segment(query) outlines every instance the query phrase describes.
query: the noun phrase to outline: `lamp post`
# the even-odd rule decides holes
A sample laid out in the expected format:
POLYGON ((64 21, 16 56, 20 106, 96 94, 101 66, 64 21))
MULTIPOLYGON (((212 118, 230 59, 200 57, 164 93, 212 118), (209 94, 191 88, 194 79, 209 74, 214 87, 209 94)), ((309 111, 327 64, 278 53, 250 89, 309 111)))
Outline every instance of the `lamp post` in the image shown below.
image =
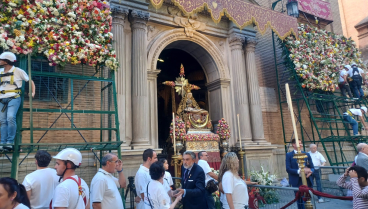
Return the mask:
POLYGON ((288 15, 293 17, 298 18, 299 16, 298 1, 296 0, 288 0, 288 3, 286 5, 287 9, 287 13, 288 15))

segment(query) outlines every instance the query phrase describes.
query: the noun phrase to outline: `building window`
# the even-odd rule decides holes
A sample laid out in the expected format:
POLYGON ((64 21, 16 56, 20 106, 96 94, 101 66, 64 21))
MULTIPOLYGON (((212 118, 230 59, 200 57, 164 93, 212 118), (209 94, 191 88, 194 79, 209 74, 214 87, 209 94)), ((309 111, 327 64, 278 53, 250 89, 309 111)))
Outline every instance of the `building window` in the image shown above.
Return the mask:
MULTIPOLYGON (((34 100, 45 101, 54 101, 54 96, 60 103, 64 103, 68 102, 69 79, 67 78, 52 77, 44 76, 36 76, 32 75, 32 78, 35 84, 36 88, 36 92, 34 100)), ((53 73, 57 70, 55 66, 50 66, 47 60, 36 59, 32 59, 31 66, 32 72, 36 72, 53 73)), ((29 89, 29 85, 30 84, 26 83, 25 88, 25 95, 28 95, 29 89)))

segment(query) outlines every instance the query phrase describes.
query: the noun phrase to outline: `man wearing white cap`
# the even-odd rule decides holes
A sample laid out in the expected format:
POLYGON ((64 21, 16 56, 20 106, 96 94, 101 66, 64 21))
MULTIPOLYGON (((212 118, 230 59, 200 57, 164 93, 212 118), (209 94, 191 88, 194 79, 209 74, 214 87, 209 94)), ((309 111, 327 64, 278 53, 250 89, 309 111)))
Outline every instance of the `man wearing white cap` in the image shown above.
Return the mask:
MULTIPOLYGON (((0 150, 6 149, 11 150, 14 143, 14 139, 16 134, 16 117, 21 101, 20 95, 21 93, 22 81, 28 82, 29 78, 25 71, 21 69, 14 66, 16 59, 16 55, 10 52, 5 52, 0 55, 0 66, 3 66, 5 68, 0 68, 0 113, 1 135, 1 144, 7 144, 4 146, 0 146, 0 150)), ((32 98, 35 94, 35 86, 32 80, 32 98)))
POLYGON ((82 157, 81 153, 77 150, 73 148, 66 148, 53 157, 56 161, 55 168, 58 176, 60 176, 60 181, 62 178, 62 182, 56 187, 52 201, 50 205, 54 209, 89 209, 89 189, 85 181, 79 177, 75 173, 75 169, 79 167, 82 161, 82 157))
POLYGON ((343 115, 344 120, 348 122, 352 127, 353 131, 353 135, 355 136, 359 136, 358 131, 358 122, 352 117, 357 116, 358 116, 360 121, 361 121, 364 126, 366 130, 368 130, 368 126, 367 126, 363 117, 363 113, 364 115, 367 111, 367 108, 363 106, 360 109, 352 108, 348 110, 343 115))
POLYGON ((347 79, 348 73, 351 67, 350 65, 345 65, 343 69, 340 72, 339 83, 339 87, 341 91, 342 96, 345 97, 346 97, 346 92, 348 92, 349 98, 353 98, 353 96, 350 89, 347 79))
POLYGON ((364 71, 360 68, 358 68, 356 63, 352 63, 351 66, 352 67, 349 71, 349 77, 353 79, 352 80, 350 83, 350 85, 354 94, 355 98, 363 98, 364 94, 364 93, 361 87, 362 85, 363 79, 365 83, 364 71))

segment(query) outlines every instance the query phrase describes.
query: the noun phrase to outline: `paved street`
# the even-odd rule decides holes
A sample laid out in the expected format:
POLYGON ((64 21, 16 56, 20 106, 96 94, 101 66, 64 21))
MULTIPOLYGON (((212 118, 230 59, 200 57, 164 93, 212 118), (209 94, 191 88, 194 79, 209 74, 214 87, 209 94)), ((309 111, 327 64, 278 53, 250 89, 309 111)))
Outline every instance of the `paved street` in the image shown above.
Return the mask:
POLYGON ((348 209, 352 208, 353 204, 352 201, 341 200, 331 199, 327 199, 326 202, 322 203, 316 203, 316 209, 348 209))

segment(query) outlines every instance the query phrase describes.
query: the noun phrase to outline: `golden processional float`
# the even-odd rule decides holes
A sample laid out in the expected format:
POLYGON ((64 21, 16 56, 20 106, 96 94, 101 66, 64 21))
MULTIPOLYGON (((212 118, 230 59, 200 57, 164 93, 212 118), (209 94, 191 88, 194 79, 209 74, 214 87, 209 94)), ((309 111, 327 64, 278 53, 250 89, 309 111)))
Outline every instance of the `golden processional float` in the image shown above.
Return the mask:
POLYGON ((213 128, 211 120, 208 111, 200 108, 193 96, 191 91, 200 89, 200 87, 189 83, 184 74, 184 66, 181 64, 179 76, 175 81, 167 81, 163 82, 164 85, 171 86, 172 105, 173 113, 172 112, 173 120, 170 127, 170 136, 172 140, 174 151, 172 166, 175 166, 175 176, 181 176, 180 167, 182 164, 180 161, 182 157, 179 152, 185 147, 185 150, 194 152, 205 151, 209 154, 212 159, 217 159, 219 164, 221 162, 220 151, 223 153, 227 151, 228 147, 228 141, 230 137, 230 129, 225 119, 221 119, 216 129, 216 133, 212 132, 213 128), (176 111, 175 92, 182 98, 176 111))

